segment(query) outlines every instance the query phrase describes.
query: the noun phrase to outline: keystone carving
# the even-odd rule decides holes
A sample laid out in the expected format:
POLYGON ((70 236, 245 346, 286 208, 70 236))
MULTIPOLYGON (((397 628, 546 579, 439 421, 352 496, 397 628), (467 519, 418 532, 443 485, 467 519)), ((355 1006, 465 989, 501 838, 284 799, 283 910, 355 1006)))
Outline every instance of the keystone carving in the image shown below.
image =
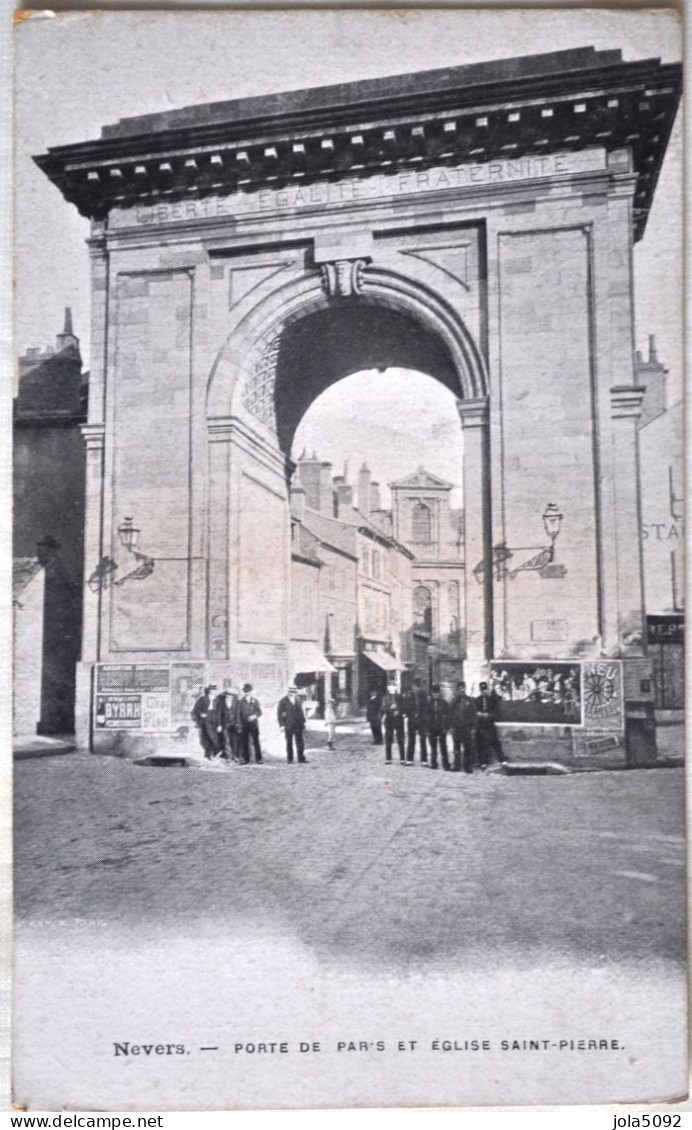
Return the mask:
POLYGON ((321 275, 324 288, 328 297, 349 297, 361 294, 362 290, 362 283, 361 276, 363 268, 367 265, 368 259, 361 258, 352 260, 348 259, 343 259, 325 263, 321 265, 321 275))

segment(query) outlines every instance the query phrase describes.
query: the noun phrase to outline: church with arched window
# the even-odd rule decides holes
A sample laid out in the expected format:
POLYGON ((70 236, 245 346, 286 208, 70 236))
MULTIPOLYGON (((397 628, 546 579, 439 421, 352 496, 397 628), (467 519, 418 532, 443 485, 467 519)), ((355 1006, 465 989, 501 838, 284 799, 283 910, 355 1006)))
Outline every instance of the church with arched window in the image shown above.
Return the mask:
POLYGON ((397 540, 414 553, 415 559, 412 564, 413 594, 413 660, 416 675, 426 681, 438 681, 452 685, 462 676, 462 662, 465 651, 464 619, 461 598, 463 591, 464 568, 463 538, 464 532, 463 511, 453 507, 450 500, 454 485, 420 467, 412 474, 391 484, 393 533, 397 540))

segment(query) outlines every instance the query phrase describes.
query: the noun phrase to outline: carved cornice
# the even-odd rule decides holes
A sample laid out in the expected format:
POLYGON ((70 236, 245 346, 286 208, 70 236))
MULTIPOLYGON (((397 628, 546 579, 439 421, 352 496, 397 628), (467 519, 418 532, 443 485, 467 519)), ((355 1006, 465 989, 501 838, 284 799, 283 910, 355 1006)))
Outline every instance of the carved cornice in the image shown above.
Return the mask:
POLYGON ((237 416, 207 417, 207 436, 210 444, 236 443, 245 450, 250 451, 274 471, 279 471, 283 477, 285 467, 285 457, 277 448, 249 427, 247 423, 237 416))
POLYGON ((322 283, 328 297, 348 297, 361 294, 361 274, 363 269, 367 264, 367 259, 341 259, 336 261, 323 263, 320 267, 322 283))
POLYGON ((102 451, 105 443, 105 425, 102 423, 85 423, 80 425, 80 431, 84 440, 87 452, 98 451, 102 451))
POLYGON ((223 417, 209 418, 207 421, 207 430, 208 438, 210 443, 225 443, 229 442, 234 432, 235 423, 234 418, 230 417, 223 417))
POLYGON ((199 107, 130 119, 104 129, 100 140, 53 148, 34 160, 83 215, 103 219, 111 208, 172 201, 343 178, 494 160, 603 146, 609 151, 631 149, 637 180, 634 208, 635 236, 642 235, 680 95, 681 71, 679 64, 662 64, 656 59, 623 63, 617 51, 598 52, 590 48, 478 65, 377 80, 199 107))
POLYGON ((488 396, 476 398, 461 399, 456 402, 462 426, 464 431, 474 428, 482 428, 488 426, 489 413, 488 410, 488 396))
POLYGON ((613 387, 610 391, 611 405, 611 415, 613 419, 620 419, 627 418, 636 419, 640 416, 642 403, 646 390, 645 386, 626 385, 613 387))

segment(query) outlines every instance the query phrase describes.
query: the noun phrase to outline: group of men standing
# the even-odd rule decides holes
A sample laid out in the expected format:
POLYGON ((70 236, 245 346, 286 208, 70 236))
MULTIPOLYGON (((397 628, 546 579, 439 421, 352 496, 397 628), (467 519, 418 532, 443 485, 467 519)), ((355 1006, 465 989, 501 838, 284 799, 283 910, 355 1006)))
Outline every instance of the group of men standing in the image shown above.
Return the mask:
POLYGON ((259 721, 262 711, 251 684, 245 683, 242 690, 242 695, 232 688, 226 689, 216 696, 217 684, 206 685, 203 693, 196 701, 192 711, 192 717, 197 726, 205 760, 219 759, 247 765, 251 759, 251 746, 256 763, 262 763, 262 755, 259 737, 259 721))
POLYGON ((439 685, 432 685, 430 697, 422 687, 420 680, 414 680, 411 691, 403 695, 390 687, 383 697, 373 690, 365 712, 375 744, 381 744, 384 730, 385 760, 391 762, 393 746, 396 742, 401 764, 413 764, 418 742, 420 761, 435 770, 440 762, 443 770, 472 773, 476 767, 484 771, 494 756, 500 764, 505 760, 496 727, 500 699, 496 692, 489 692, 487 683, 480 683, 478 697, 468 696, 465 682, 457 683, 456 693, 451 701, 444 698, 439 685), (450 759, 447 737, 451 733, 452 742, 452 763, 450 759))
MULTIPOLYGON (((209 684, 193 706, 192 717, 197 727, 205 760, 223 760, 243 765, 251 762, 251 746, 256 764, 263 761, 259 735, 259 719, 262 713, 260 703, 253 694, 253 685, 248 683, 243 686, 242 696, 232 688, 223 690, 216 696, 217 684, 209 684)), ((304 753, 304 734, 306 719, 296 686, 290 685, 287 693, 279 702, 277 712, 279 726, 284 730, 288 763, 293 763, 294 747, 299 765, 307 763, 304 753)))
MULTIPOLYGON (((395 743, 401 764, 413 764, 417 743, 421 762, 436 770, 440 762, 443 770, 472 773, 476 767, 484 771, 493 757, 501 763, 505 760, 496 728, 500 697, 482 681, 478 697, 468 696, 465 682, 457 683, 456 693, 449 703, 443 696, 439 685, 433 685, 429 696, 417 679, 405 696, 390 687, 383 697, 373 691, 365 711, 375 744, 382 744, 384 731, 385 760, 390 763, 395 743), (452 737, 452 761, 447 742, 448 734, 452 737)), ((263 761, 259 735, 259 721, 262 711, 251 684, 245 683, 241 695, 231 687, 216 694, 217 686, 210 683, 195 703, 192 712, 206 760, 221 759, 243 765, 251 762, 251 751, 257 764, 263 761)), ((288 763, 292 763, 295 755, 299 764, 307 764, 304 754, 305 715, 297 688, 293 684, 278 704, 277 720, 284 733, 288 763)))

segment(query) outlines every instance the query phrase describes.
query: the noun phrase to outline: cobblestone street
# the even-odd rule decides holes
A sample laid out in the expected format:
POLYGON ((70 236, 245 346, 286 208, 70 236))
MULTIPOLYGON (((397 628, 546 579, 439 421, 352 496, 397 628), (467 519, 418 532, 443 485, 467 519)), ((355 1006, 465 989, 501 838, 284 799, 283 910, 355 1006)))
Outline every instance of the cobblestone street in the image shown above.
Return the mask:
POLYGON ((472 957, 478 963, 551 961, 680 960, 683 954, 684 862, 682 770, 670 769, 511 778, 495 773, 466 775, 384 763, 383 749, 370 746, 361 727, 358 733, 339 733, 335 752, 326 751, 322 732, 308 734, 308 766, 289 766, 275 755, 258 766, 199 769, 151 767, 81 753, 20 763, 16 773, 16 903, 22 920, 89 920, 170 924, 206 921, 235 926, 250 922, 272 935, 291 932, 316 954, 350 963, 395 963, 403 967, 472 957))

